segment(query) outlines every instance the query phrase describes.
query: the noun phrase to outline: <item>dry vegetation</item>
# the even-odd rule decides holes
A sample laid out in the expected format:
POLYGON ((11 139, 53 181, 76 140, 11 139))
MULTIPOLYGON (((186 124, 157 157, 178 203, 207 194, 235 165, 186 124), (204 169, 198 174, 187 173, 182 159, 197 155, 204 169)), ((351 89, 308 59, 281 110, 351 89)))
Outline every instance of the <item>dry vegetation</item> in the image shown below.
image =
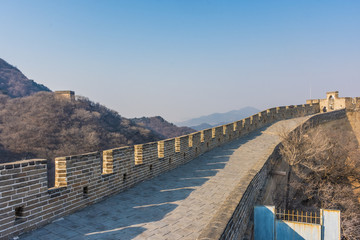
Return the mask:
POLYGON ((28 97, 12 99, 4 95, 0 95, 0 146, 1 162, 16 160, 34 158, 41 158, 52 159, 55 157, 89 152, 117 147, 154 141, 162 138, 150 130, 140 126, 99 104, 92 102, 85 98, 80 98, 76 101, 72 102, 55 98, 53 93, 40 92, 36 94, 28 97))
POLYGON ((279 134, 282 138, 283 142, 280 152, 284 159, 289 165, 289 171, 286 191, 279 189, 276 203, 277 207, 302 210, 312 210, 321 208, 328 209, 336 209, 341 210, 341 215, 342 239, 360 239, 360 214, 359 193, 354 188, 354 183, 359 183, 360 179, 360 153, 356 139, 352 131, 341 129, 337 129, 325 124, 312 129, 307 125, 302 126, 290 134, 279 134))

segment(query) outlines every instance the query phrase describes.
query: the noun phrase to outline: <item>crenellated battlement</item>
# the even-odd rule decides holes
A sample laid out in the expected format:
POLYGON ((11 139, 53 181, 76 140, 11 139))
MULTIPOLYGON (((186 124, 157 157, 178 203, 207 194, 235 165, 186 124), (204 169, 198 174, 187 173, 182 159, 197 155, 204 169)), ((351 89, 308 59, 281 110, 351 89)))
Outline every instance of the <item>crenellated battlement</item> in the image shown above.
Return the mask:
POLYGON ((0 200, 1 215, 0 228, 0 238, 7 238, 38 227, 86 206, 97 202, 108 196, 122 191, 133 186, 138 183, 154 177, 188 162, 200 155, 213 149, 245 135, 252 131, 279 120, 314 114, 320 112, 320 103, 311 103, 309 104, 272 108, 241 120, 182 136, 165 140, 89 153, 55 158, 55 187, 48 189, 46 160, 29 160, 10 163, 0 164, 1 195, 0 200))

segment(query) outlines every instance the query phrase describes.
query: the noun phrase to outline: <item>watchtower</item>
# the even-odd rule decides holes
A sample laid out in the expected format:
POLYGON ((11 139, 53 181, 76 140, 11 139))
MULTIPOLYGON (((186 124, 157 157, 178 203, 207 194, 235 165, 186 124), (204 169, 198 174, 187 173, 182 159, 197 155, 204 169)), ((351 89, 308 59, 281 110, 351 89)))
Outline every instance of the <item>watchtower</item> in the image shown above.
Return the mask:
POLYGON ((337 110, 345 108, 348 109, 353 109, 354 107, 354 103, 355 99, 348 97, 339 97, 339 92, 337 91, 326 92, 326 98, 324 99, 315 99, 307 100, 306 103, 309 104, 319 103, 320 105, 320 110, 321 112, 337 110))
POLYGON ((73 91, 68 90, 64 91, 55 91, 55 97, 61 99, 67 100, 73 102, 71 101, 75 101, 75 92, 73 91))

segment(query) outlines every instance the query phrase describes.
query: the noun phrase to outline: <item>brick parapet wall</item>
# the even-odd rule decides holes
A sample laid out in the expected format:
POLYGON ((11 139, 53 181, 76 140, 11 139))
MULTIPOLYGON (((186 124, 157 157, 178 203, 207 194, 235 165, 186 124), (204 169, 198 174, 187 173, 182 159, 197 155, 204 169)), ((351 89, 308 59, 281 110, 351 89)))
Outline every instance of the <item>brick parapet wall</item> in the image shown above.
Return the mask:
POLYGON ((47 206, 51 204, 48 200, 44 198, 48 191, 47 184, 47 160, 27 160, 5 164, 0 164, 0 179, 1 183, 0 188, 0 238, 3 238, 23 229, 30 229, 35 228, 37 224, 41 223, 48 210, 47 206))
POLYGON ((235 122, 175 138, 163 140, 163 157, 159 157, 158 141, 139 145, 111 149, 101 152, 96 152, 71 156, 55 158, 55 188, 47 189, 47 175, 46 160, 30 160, 13 163, 0 164, 1 193, 0 198, 0 238, 6 239, 41 226, 60 217, 99 201, 105 197, 122 191, 133 186, 138 183, 154 177, 179 166, 214 148, 229 142, 265 125, 270 124, 278 120, 318 113, 320 109, 318 104, 308 104, 303 105, 273 108, 235 122), (180 148, 175 150, 177 143, 180 148))

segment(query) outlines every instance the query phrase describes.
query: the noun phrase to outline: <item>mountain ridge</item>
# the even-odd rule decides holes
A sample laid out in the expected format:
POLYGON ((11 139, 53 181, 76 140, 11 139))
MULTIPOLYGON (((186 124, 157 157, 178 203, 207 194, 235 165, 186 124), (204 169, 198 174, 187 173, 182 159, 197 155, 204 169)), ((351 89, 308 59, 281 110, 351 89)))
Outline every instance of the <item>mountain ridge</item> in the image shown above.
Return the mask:
POLYGON ((51 90, 45 86, 41 84, 39 84, 32 80, 27 78, 19 69, 12 65, 6 62, 4 59, 0 58, 0 93, 8 96, 12 98, 22 97, 29 96, 35 93, 42 91, 51 92, 51 90))
POLYGON ((206 127, 206 128, 210 125, 211 127, 225 124, 233 122, 250 116, 259 112, 260 112, 260 110, 253 107, 248 106, 237 110, 234 110, 223 113, 215 113, 195 118, 190 119, 185 121, 174 123, 178 126, 185 126, 198 130, 203 130, 198 128, 202 125, 206 127))

